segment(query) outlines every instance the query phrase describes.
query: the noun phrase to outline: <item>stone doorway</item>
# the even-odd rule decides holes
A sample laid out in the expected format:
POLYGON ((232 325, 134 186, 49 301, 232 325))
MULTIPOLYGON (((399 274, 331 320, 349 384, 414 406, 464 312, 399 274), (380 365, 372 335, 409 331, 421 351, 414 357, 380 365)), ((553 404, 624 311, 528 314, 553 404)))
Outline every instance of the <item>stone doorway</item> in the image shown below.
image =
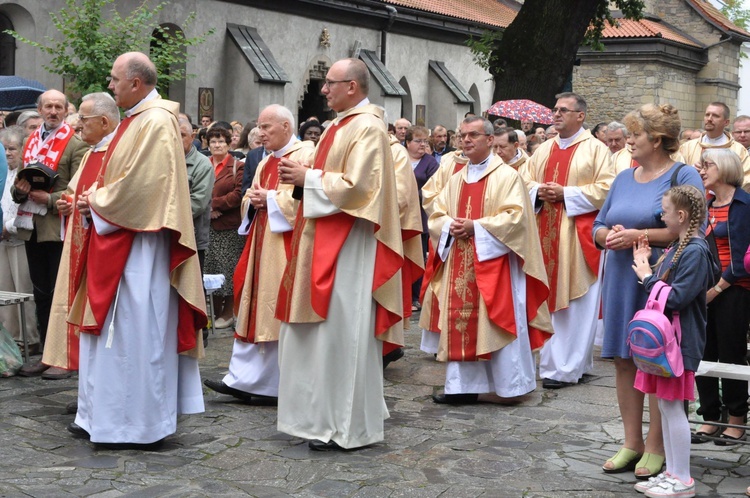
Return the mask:
POLYGON ((321 93, 322 86, 330 66, 329 62, 322 60, 317 60, 309 70, 303 95, 298 106, 298 119, 300 124, 312 116, 316 116, 321 123, 334 118, 335 114, 327 105, 326 99, 321 93))

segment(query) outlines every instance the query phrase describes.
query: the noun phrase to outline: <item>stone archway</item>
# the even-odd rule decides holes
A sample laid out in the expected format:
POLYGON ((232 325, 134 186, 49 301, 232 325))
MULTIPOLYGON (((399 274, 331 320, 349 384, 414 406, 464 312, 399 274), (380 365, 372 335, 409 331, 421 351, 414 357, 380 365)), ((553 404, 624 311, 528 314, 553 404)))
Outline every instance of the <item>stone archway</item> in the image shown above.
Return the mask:
POLYGON ((316 116, 321 123, 327 120, 335 117, 335 112, 328 108, 326 100, 321 91, 326 75, 332 64, 330 60, 324 56, 317 56, 308 67, 302 87, 302 92, 298 99, 298 120, 300 124, 312 116, 316 116))
MULTIPOLYGON (((183 109, 185 108, 186 92, 186 77, 180 80, 162 84, 158 84, 158 89, 160 93, 167 96, 171 100, 180 103, 183 109)), ((159 25, 165 33, 172 36, 185 37, 184 32, 178 25, 171 23, 163 23, 159 25)), ((154 30, 152 34, 152 40, 150 44, 150 49, 153 49, 159 39, 164 39, 164 34, 158 30, 154 30)), ((172 72, 181 70, 184 72, 186 68, 185 62, 170 66, 167 70, 167 74, 172 72)), ((186 49, 182 47, 183 55, 186 49)))
POLYGON ((10 18, 4 14, 0 12, 0 75, 15 75, 15 57, 16 43, 15 38, 5 32, 5 30, 13 30, 14 28, 13 24, 10 18))
POLYGON ((16 75, 31 79, 35 79, 50 85, 50 74, 42 68, 36 66, 37 49, 29 44, 17 42, 12 36, 4 33, 6 29, 13 30, 28 39, 33 40, 37 38, 36 22, 29 11, 17 4, 7 3, 0 5, 0 75, 16 75), (17 65, 16 61, 23 61, 17 65))
POLYGON ((485 107, 483 107, 481 102, 479 92, 475 82, 468 91, 469 95, 474 99, 474 103, 470 105, 470 111, 477 115, 481 115, 485 111, 485 107))

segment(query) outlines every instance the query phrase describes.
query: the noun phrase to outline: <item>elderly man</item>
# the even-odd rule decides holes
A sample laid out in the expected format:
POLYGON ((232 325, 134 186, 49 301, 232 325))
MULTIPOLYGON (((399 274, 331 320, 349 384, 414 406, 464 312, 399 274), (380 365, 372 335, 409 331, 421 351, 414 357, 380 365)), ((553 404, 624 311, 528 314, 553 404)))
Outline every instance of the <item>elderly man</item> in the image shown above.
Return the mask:
POLYGON ((708 105, 704 114, 704 131, 698 138, 694 138, 682 144, 679 150, 686 164, 691 164, 698 168, 700 164, 700 158, 703 151, 708 148, 728 148, 737 153, 740 158, 744 173, 743 187, 750 182, 750 156, 745 146, 735 141, 730 133, 725 130, 729 123, 730 111, 728 106, 722 102, 713 102, 708 105))
POLYGON ((401 145, 405 145, 405 139, 407 130, 411 127, 411 123, 406 118, 401 118, 396 120, 394 124, 395 131, 395 135, 401 145))
POLYGON ((534 351, 541 347, 552 331, 546 299, 549 293, 532 205, 521 177, 490 151, 494 139, 492 123, 480 117, 470 117, 461 122, 460 132, 468 165, 452 177, 435 201, 434 211, 429 220, 430 235, 438 257, 430 284, 439 301, 440 313, 438 321, 440 333, 438 360, 447 362, 445 393, 432 396, 435 402, 453 404, 513 399, 533 391, 536 386, 534 351))
POLYGON ((557 130, 555 129, 554 125, 550 125, 545 131, 545 136, 546 140, 549 140, 557 136, 558 134, 557 130))
POLYGON ((197 251, 202 272, 205 259, 205 252, 208 248, 209 244, 210 210, 210 204, 215 177, 213 167, 208 158, 199 152, 193 144, 192 131, 192 124, 186 116, 180 115, 178 120, 181 138, 186 162, 192 214, 197 251))
POLYGON ((750 116, 745 115, 736 116, 732 126, 732 135, 733 139, 747 149, 750 149, 750 116))
POLYGON ((448 144, 448 135, 447 130, 443 125, 438 125, 433 128, 432 132, 433 150, 432 154, 439 163, 444 155, 455 150, 455 149, 448 144))
POLYGON ((282 322, 279 345, 280 372, 278 426, 280 431, 309 440, 313 450, 352 449, 382 441, 384 437, 384 420, 389 415, 383 396, 382 365, 383 342, 402 346, 403 303, 401 269, 403 257, 396 182, 388 137, 381 110, 368 101, 369 73, 363 62, 352 58, 335 62, 328 72, 322 90, 328 105, 339 114, 322 136, 317 148, 312 170, 290 159, 281 159, 281 182, 293 184, 303 191, 302 207, 294 228, 290 258, 280 291, 276 315, 282 322))
MULTIPOLYGON (((45 342, 49 321, 50 309, 63 247, 60 237, 60 224, 56 204, 67 187, 68 183, 77 170, 86 151, 86 145, 74 134, 74 130, 64 122, 67 106, 67 97, 57 90, 48 90, 39 96, 37 109, 43 120, 43 124, 28 137, 23 152, 23 164, 25 168, 33 164, 41 164, 54 172, 57 176, 51 190, 33 189, 29 182, 17 176, 11 194, 14 201, 20 204, 15 222, 19 238, 27 240, 25 246, 30 274, 34 289, 40 340, 45 342)), ((41 361, 23 367, 19 374, 26 376, 41 374, 47 368, 41 361)))
POLYGON ((68 185, 66 192, 56 203, 59 213, 66 217, 62 237, 64 241, 62 256, 57 278, 51 310, 48 336, 43 355, 42 362, 51 367, 42 374, 43 378, 52 379, 66 378, 79 368, 79 329, 67 322, 69 312, 85 274, 87 253, 90 233, 89 224, 78 210, 74 210, 74 200, 91 187, 97 180, 107 148, 120 121, 120 115, 114 100, 108 93, 93 93, 84 96, 80 108, 82 126, 81 139, 91 147, 84 156, 80 166, 68 185))
POLYGON ((521 129, 524 133, 524 134, 529 135, 533 133, 533 122, 534 121, 521 119, 520 121, 521 129))
POLYGON ((30 136, 34 131, 42 125, 43 119, 41 115, 36 111, 24 111, 18 118, 16 124, 22 127, 24 131, 26 137, 30 136))
POLYGON ((606 134, 606 143, 612 154, 614 154, 625 148, 627 138, 629 134, 626 126, 619 122, 613 121, 607 125, 606 134))
POLYGON ((126 117, 118 127, 102 165, 98 181, 77 198, 76 208, 93 223, 89 241, 86 277, 76 295, 67 321, 80 327, 79 391, 77 416, 68 430, 93 442, 116 448, 153 448, 176 431, 177 414, 202 412, 204 408, 197 357, 203 351, 198 331, 207 324, 199 263, 195 246, 186 163, 177 120, 179 105, 159 98, 156 88, 156 69, 146 55, 135 51, 118 56, 112 67, 109 88, 126 117))
POLYGON ((232 396, 252 404, 276 404, 279 388, 278 342, 281 322, 274 317, 279 288, 288 260, 287 248, 291 242, 292 228, 297 212, 298 202, 292 198, 292 186, 279 184, 279 165, 282 157, 304 164, 310 164, 315 150, 311 142, 298 140, 295 134, 294 116, 288 109, 279 105, 270 105, 263 110, 257 120, 263 147, 272 153, 259 163, 251 188, 244 195, 241 211, 244 217, 239 230, 241 234, 248 235, 243 252, 234 275, 234 311, 237 318, 234 343, 227 375, 220 381, 205 379, 204 384, 216 392, 232 396), (252 221, 248 214, 250 205, 254 207, 252 221))
POLYGON ((517 170, 529 158, 526 153, 519 145, 518 136, 512 128, 503 127, 494 130, 493 152, 501 158, 503 162, 517 170))
POLYGON ((578 382, 593 366, 593 350, 600 305, 600 254, 589 235, 597 213, 603 204, 614 177, 608 147, 582 126, 586 116, 586 101, 576 93, 560 93, 553 111, 555 127, 559 134, 555 139, 544 142, 520 170, 529 189, 532 200, 538 210, 537 222, 550 289, 549 304, 555 334, 545 345, 540 354, 540 373, 545 388, 561 388, 578 382))

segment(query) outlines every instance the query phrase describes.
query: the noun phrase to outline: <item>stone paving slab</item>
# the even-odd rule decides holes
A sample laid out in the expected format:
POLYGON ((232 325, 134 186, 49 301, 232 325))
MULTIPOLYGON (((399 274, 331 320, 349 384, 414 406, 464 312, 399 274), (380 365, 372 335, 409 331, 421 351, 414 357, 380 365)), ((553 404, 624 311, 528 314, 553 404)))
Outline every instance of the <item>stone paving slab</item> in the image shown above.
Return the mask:
MULTIPOLYGON (((386 421, 386 442, 351 453, 311 453, 305 441, 277 432, 275 407, 250 406, 207 390, 205 414, 180 417, 177 431, 158 452, 98 450, 86 440, 72 438, 65 429, 74 416, 65 414, 65 405, 76 398, 77 379, 49 381, 16 377, 0 381, 0 497, 221 497, 250 496, 274 498, 289 497, 424 498, 439 497, 608 497, 635 496, 632 473, 604 474, 599 466, 618 449, 623 436, 615 396, 613 363, 597 359, 587 383, 555 391, 539 388, 514 407, 497 405, 449 406, 433 404, 431 394, 442 391, 444 366, 419 350, 420 335, 415 326, 407 334, 406 356, 385 371, 385 397, 392 417, 386 421)), ((699 497, 743 496, 750 481, 747 446, 718 447, 709 443, 693 446, 691 463, 699 497)), ((200 370, 204 378, 220 379, 226 371, 232 343, 231 333, 225 329, 212 336, 200 370)))

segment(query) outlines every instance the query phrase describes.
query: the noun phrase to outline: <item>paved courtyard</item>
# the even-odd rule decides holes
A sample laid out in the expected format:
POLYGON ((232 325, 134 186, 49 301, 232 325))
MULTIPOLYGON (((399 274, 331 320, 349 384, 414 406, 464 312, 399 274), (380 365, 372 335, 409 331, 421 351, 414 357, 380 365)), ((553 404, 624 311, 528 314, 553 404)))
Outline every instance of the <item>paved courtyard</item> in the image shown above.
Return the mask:
MULTIPOLYGON (((312 453, 304 441, 276 432, 276 408, 245 405, 228 397, 206 391, 206 413, 181 418, 176 432, 158 452, 96 450, 90 442, 72 437, 65 429, 74 417, 65 413, 65 405, 76 399, 76 379, 53 381, 16 377, 0 380, 0 497, 119 496, 229 497, 233 496, 294 497, 594 497, 639 496, 633 489, 632 473, 608 475, 599 470, 602 463, 618 449, 622 434, 615 398, 613 363, 599 360, 586 383, 553 392, 539 388, 520 405, 447 406, 434 404, 429 396, 442 389, 444 366, 419 350, 419 335, 415 330, 407 333, 406 356, 385 371, 385 394, 391 417, 386 423, 386 442, 355 452, 312 453)), ((718 447, 710 443, 693 446, 692 469, 699 497, 742 496, 750 482, 749 447, 718 447)), ((227 329, 212 336, 200 370, 204 378, 220 379, 227 370, 232 338, 227 329)))

